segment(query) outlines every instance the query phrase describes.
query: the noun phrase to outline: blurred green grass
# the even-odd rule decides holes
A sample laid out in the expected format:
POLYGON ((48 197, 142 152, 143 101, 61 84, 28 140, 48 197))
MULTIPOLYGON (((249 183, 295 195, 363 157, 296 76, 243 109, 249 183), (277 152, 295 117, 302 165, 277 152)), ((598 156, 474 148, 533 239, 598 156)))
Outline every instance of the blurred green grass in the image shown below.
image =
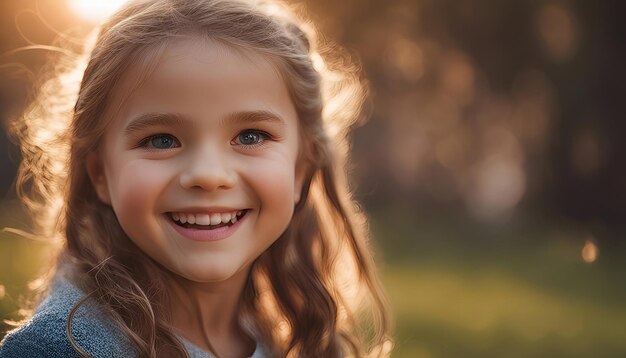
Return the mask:
MULTIPOLYGON (((383 211, 372 217, 373 238, 381 257, 381 272, 392 303, 396 325, 394 357, 410 358, 463 357, 618 357, 626 355, 626 289, 622 279, 625 266, 618 258, 624 253, 601 251, 596 263, 586 263, 580 258, 585 236, 573 229, 564 229, 554 224, 537 227, 509 225, 499 229, 450 225, 432 218, 420 218, 406 212, 383 211)), ((35 278, 49 252, 49 246, 0 232, 0 283, 4 288, 4 294, 0 301, 0 315, 3 319, 15 319, 21 297, 29 282, 35 278)), ((0 328, 3 332, 9 327, 3 323, 0 328)))
POLYGON ((382 211, 373 217, 372 229, 375 242, 386 255, 381 272, 393 306, 396 323, 394 357, 420 358, 437 357, 626 357, 626 286, 622 277, 626 268, 623 248, 603 252, 601 244, 597 262, 585 263, 581 256, 582 247, 589 237, 582 230, 555 222, 529 224, 512 222, 500 227, 488 227, 459 223, 452 225, 435 217, 419 217, 407 210, 398 212, 382 211))
POLYGON ((385 282, 393 303, 397 324, 395 357, 596 357, 623 356, 626 351, 626 335, 624 331, 626 312, 622 304, 608 305, 601 301, 591 301, 574 296, 551 293, 524 279, 502 272, 478 272, 474 269, 462 270, 451 268, 442 263, 438 265, 420 264, 390 266, 385 272, 385 282))

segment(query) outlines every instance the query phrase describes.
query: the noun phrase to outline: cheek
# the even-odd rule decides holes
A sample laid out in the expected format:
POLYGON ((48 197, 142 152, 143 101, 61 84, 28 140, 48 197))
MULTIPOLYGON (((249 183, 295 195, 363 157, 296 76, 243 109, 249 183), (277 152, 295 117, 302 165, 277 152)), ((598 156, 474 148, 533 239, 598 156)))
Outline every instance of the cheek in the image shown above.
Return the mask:
POLYGON ((267 161, 249 165, 249 180, 254 193, 260 199, 261 210, 271 213, 271 217, 276 220, 285 221, 290 221, 294 206, 294 196, 295 176, 294 178, 295 165, 289 161, 267 161))
POLYGON ((110 186, 111 199, 113 208, 121 222, 125 221, 141 219, 140 215, 154 211, 156 202, 158 195, 163 189, 167 180, 166 173, 162 167, 148 161, 142 160, 129 163, 118 169, 111 177, 109 182, 110 186))

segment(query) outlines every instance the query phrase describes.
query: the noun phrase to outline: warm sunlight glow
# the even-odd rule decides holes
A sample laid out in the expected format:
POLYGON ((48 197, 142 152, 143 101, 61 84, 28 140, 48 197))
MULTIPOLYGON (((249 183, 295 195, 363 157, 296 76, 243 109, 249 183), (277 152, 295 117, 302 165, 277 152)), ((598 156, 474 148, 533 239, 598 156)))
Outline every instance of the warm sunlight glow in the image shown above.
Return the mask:
POLYGON ((590 240, 587 240, 582 250, 582 257, 585 262, 589 263, 593 263, 597 259, 598 253, 598 249, 596 245, 590 240))
POLYGON ((68 0, 68 4, 72 11, 85 20, 91 22, 98 22, 103 20, 109 16, 123 5, 128 0, 68 0))

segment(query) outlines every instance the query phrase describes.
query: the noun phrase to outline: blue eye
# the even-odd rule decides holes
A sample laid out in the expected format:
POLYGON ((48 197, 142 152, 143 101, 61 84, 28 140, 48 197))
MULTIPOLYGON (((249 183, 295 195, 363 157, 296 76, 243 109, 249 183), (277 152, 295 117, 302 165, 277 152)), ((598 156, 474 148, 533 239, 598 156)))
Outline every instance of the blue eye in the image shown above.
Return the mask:
POLYGON ((142 144, 142 146, 151 148, 160 149, 168 149, 173 148, 178 145, 177 140, 173 136, 166 134, 159 134, 146 138, 142 144))
POLYGON ((247 130, 240 133, 237 137, 235 141, 238 144, 246 146, 252 146, 262 144, 270 136, 266 133, 261 131, 255 130, 247 130))

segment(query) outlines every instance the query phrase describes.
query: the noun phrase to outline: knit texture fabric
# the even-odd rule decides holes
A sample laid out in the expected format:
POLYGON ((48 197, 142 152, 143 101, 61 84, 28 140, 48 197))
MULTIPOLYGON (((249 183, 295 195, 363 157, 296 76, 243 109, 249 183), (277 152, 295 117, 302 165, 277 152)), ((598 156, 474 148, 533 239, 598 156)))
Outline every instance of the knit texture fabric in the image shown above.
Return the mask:
MULTIPOLYGON (((85 297, 85 293, 67 279, 59 272, 52 282, 47 297, 41 302, 34 315, 26 324, 8 333, 0 344, 0 358, 60 357, 71 358, 80 356, 70 343, 66 333, 66 327, 70 313, 77 303, 85 297)), ((121 332, 93 300, 88 299, 75 313, 72 320, 71 333, 77 345, 85 352, 95 358, 113 357, 118 358, 134 358, 139 356, 130 341, 121 332)), ((178 336, 192 358, 215 358, 210 354, 181 337, 178 336)), ((267 357, 261 346, 259 344, 251 358, 263 358, 267 357)))

